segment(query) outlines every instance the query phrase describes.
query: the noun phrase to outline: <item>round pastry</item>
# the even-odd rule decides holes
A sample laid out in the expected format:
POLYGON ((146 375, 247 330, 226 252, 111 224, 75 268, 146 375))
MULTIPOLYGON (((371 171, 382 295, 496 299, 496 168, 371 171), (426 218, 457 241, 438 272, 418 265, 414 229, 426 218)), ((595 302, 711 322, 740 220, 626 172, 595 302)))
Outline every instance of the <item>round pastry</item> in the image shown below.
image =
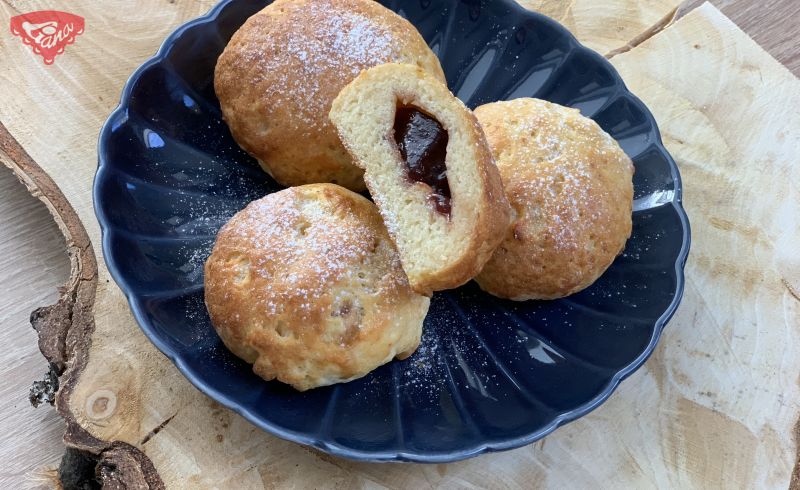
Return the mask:
POLYGON ((422 325, 430 300, 413 292, 401 267, 397 252, 374 205, 365 198, 334 184, 312 184, 283 190, 253 202, 233 217, 220 231, 211 255, 205 265, 205 301, 212 323, 226 346, 237 356, 254 365, 253 372, 267 380, 277 379, 301 390, 352 380, 395 358, 404 358, 412 354, 419 344, 422 325))
POLYGON ((516 215, 503 241, 476 279, 481 288, 496 296, 517 300, 558 298, 574 293, 592 284, 623 250, 631 231, 633 165, 620 146, 593 121, 580 115, 579 111, 536 99, 517 99, 512 101, 491 103, 477 108, 475 114, 483 127, 500 171, 506 194, 516 215))
POLYGON ((357 165, 365 170, 364 179, 398 249, 404 270, 414 291, 430 295, 433 291, 457 287, 471 280, 481 269, 502 239, 510 218, 510 208, 503 191, 501 180, 482 130, 475 117, 440 81, 414 65, 402 64, 384 64, 364 71, 339 94, 333 103, 330 116, 343 142, 357 165))
POLYGON ((333 182, 357 191, 365 189, 361 170, 354 166, 328 119, 331 103, 341 89, 364 69, 387 62, 405 62, 420 66, 441 81, 445 80, 439 61, 416 30, 409 22, 372 0, 277 0, 248 19, 234 35, 217 62, 214 83, 224 118, 237 142, 260 162, 261 166, 280 183, 287 186, 318 182, 333 182))

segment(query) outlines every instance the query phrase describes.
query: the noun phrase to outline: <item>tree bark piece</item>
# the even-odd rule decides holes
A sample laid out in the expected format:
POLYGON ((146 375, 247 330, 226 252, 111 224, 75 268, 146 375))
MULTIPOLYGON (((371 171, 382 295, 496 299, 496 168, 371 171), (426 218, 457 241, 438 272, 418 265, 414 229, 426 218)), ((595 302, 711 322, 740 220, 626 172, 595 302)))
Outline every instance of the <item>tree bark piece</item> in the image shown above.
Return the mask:
POLYGON ((10 135, 6 128, 0 122, 0 161, 22 177, 25 185, 45 203, 64 235, 72 267, 69 281, 64 287, 60 298, 56 304, 38 309, 31 314, 31 322, 39 337, 39 348, 52 367, 48 375, 50 386, 44 386, 45 393, 57 388, 55 397, 56 407, 66 424, 65 441, 70 447, 83 452, 96 460, 99 469, 103 469, 100 480, 112 487, 116 484, 141 486, 145 488, 164 488, 149 459, 138 449, 123 443, 104 441, 93 436, 80 425, 70 407, 72 391, 88 361, 90 340, 94 328, 93 311, 97 278, 97 264, 90 241, 74 210, 49 176, 36 164, 10 135), (52 380, 54 374, 59 377, 57 382, 52 380))
MULTIPOLYGON (((786 486, 792 472, 796 447, 792 429, 797 418, 798 306, 791 292, 800 290, 800 279, 787 251, 797 241, 797 189, 788 185, 798 174, 788 163, 800 150, 795 135, 781 131, 782 125, 797 127, 798 82, 711 6, 690 14, 648 41, 641 38, 653 26, 642 22, 596 41, 581 34, 581 28, 579 0, 571 8, 572 26, 582 40, 608 53, 637 40, 638 47, 612 58, 629 84, 655 112, 667 142, 685 172, 687 206, 694 221, 695 251, 689 265, 686 298, 653 358, 596 412, 563 428, 533 446, 449 465, 376 465, 345 461, 269 436, 196 391, 143 336, 99 257, 100 236, 91 201, 91 184, 96 164, 95 141, 102 122, 115 105, 124 79, 149 55, 177 23, 206 11, 211 2, 147 2, 115 5, 111 13, 94 2, 80 0, 57 7, 86 17, 87 31, 49 67, 20 43, 2 39, 3 58, 15 60, 0 67, 5 90, 0 95, 0 117, 10 133, 0 137, 3 159, 50 208, 67 239, 74 272, 59 303, 36 316, 44 352, 62 373, 56 406, 67 423, 66 443, 97 458, 96 475, 106 485, 137 488, 179 487, 372 486, 402 487, 457 486, 592 486, 611 481, 631 486, 786 486), (779 229, 770 221, 770 208, 795 229, 779 229)), ((638 18, 659 21, 673 15, 672 3, 662 12, 638 18)), ((4 18, 20 13, 7 4, 0 4, 4 18)), ((563 2, 540 3, 540 10, 559 9, 563 2)), ((32 3, 17 2, 24 11, 36 10, 32 3)), ((607 29, 611 24, 591 15, 607 29)))
MULTIPOLYGON (((33 381, 42 379, 42 374, 48 370, 48 363, 38 352, 37 335, 28 322, 33 308, 54 303, 59 298, 58 287, 69 277, 69 266, 63 237, 44 205, 30 194, 13 173, 0 164, 0 279, 0 381, 0 447, 0 488, 15 488, 21 478, 42 479, 46 473, 45 467, 57 465, 64 450, 61 440, 64 430, 63 422, 54 409, 48 407, 32 411, 24 401, 33 381)), ((36 395, 43 402, 55 399, 55 392, 48 387, 54 384, 37 381, 41 389, 36 395)))

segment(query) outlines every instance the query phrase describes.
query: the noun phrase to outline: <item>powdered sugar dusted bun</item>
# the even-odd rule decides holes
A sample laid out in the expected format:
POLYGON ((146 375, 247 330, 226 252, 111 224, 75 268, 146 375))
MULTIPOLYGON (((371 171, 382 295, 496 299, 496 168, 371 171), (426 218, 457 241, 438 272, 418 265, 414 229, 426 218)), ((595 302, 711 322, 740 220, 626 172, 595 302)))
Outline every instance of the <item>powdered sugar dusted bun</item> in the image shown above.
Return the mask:
POLYGON ((420 341, 422 323, 429 307, 429 299, 411 291, 397 254, 374 205, 364 197, 332 184, 313 184, 283 190, 253 202, 235 216, 220 230, 212 253, 205 265, 205 300, 213 324, 226 346, 236 355, 254 365, 254 372, 266 380, 277 379, 301 390, 356 379, 396 357, 403 358, 414 352, 420 341))
POLYGON ((518 99, 487 104, 476 109, 475 114, 483 127, 501 173, 506 193, 517 214, 503 241, 476 280, 484 290, 498 296, 517 300, 558 298, 574 293, 592 284, 623 250, 631 231, 633 164, 618 144, 593 121, 580 115, 579 111, 536 99, 518 99))
POLYGON ((482 131, 473 114, 437 79, 418 67, 405 64, 386 64, 364 71, 339 94, 333 104, 330 117, 357 165, 365 169, 365 181, 398 248, 404 269, 414 290, 424 294, 461 285, 478 273, 502 238, 510 219, 510 209, 503 192, 501 181, 482 131))
POLYGON ((215 89, 221 105, 223 116, 237 142, 260 162, 262 167, 280 183, 287 186, 318 182, 335 182, 356 191, 364 189, 362 171, 353 165, 327 118, 331 102, 342 88, 366 68, 392 61, 416 64, 443 81, 444 75, 437 59, 415 28, 407 21, 372 0, 278 0, 249 18, 234 35, 218 60, 215 72, 215 89))

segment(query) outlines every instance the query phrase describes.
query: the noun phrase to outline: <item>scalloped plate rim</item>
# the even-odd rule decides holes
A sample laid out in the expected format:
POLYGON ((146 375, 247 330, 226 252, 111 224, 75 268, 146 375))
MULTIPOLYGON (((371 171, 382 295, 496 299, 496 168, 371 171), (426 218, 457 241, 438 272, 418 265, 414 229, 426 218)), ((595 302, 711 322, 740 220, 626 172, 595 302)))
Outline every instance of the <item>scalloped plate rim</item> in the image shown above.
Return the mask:
POLYGON ((655 132, 656 139, 654 143, 666 158, 674 181, 673 199, 669 202, 680 221, 683 232, 681 247, 675 263, 676 284, 674 297, 664 313, 656 320, 650 341, 638 357, 617 372, 594 398, 571 410, 561 413, 545 426, 529 434, 496 442, 487 442, 456 451, 430 452, 394 451, 380 452, 362 451, 331 443, 279 426, 261 418, 238 402, 203 382, 185 363, 178 353, 159 338, 147 321, 140 301, 127 284, 111 253, 110 241, 113 231, 108 227, 106 214, 99 205, 98 182, 108 166, 104 159, 106 146, 104 139, 114 122, 127 108, 134 85, 144 71, 165 59, 166 52, 183 33, 194 26, 215 21, 223 10, 236 0, 222 0, 203 15, 183 23, 168 35, 156 52, 132 73, 123 87, 118 105, 110 114, 101 128, 98 139, 98 166, 92 186, 93 207, 101 229, 103 259, 112 277, 125 295, 137 324, 153 345, 173 363, 184 377, 200 391, 243 417, 256 426, 280 438, 319 449, 325 452, 357 461, 376 462, 445 463, 458 461, 487 453, 510 450, 530 444, 546 436, 559 427, 586 415, 606 401, 616 389, 621 381, 637 370, 652 354, 668 321, 672 318, 682 298, 685 284, 685 265, 691 244, 691 231, 688 217, 682 205, 682 180, 675 161, 664 146, 658 126, 652 114, 645 104, 629 90, 614 66, 603 56, 580 43, 570 31, 556 21, 540 13, 526 9, 512 0, 494 0, 505 5, 513 12, 523 15, 536 17, 568 35, 571 45, 583 53, 602 60, 620 84, 640 106, 655 132))

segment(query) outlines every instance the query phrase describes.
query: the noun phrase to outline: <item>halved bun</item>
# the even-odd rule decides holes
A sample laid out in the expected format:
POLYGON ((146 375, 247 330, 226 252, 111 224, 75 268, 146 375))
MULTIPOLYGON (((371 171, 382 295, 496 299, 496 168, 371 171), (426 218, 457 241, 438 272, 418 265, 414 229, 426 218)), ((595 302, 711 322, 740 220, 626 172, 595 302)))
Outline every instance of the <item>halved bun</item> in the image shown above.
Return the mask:
MULTIPOLYGON (((330 118, 356 165, 364 169, 367 186, 399 251, 403 267, 414 290, 425 294, 462 285, 478 273, 502 239, 510 220, 510 208, 503 191, 501 180, 482 130, 475 117, 440 81, 417 66, 402 64, 385 64, 364 71, 341 91, 333 103, 330 118), (402 115, 398 111, 417 111, 428 123, 437 124, 445 131, 446 151, 443 155, 444 191, 432 182, 409 177, 409 168, 396 142, 395 128, 402 115)), ((409 155, 415 152, 413 148, 408 150, 409 155)))

